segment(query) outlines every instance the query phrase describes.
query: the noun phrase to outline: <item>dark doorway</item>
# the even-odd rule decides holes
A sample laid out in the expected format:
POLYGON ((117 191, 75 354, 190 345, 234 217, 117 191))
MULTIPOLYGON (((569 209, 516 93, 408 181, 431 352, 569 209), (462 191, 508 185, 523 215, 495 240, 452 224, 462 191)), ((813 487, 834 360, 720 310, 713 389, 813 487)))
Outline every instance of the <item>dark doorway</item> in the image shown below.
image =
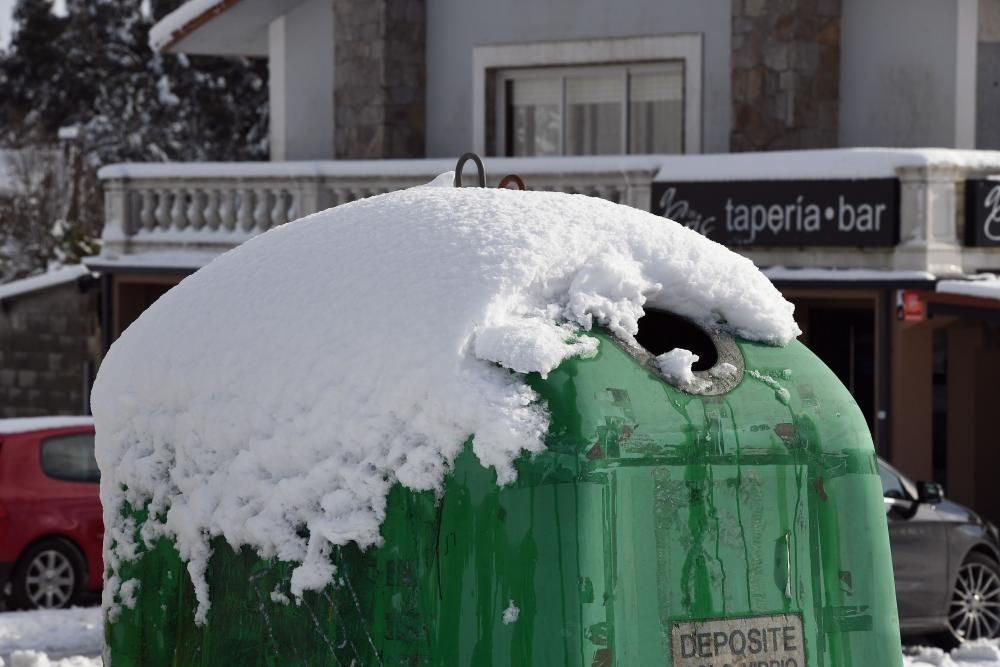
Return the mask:
POLYGON ((808 310, 808 328, 804 343, 827 364, 850 391, 864 414, 870 428, 874 428, 875 384, 876 365, 875 360, 875 331, 874 312, 872 308, 831 308, 813 307, 808 310))
POLYGON ((170 276, 160 276, 130 275, 114 275, 114 290, 112 314, 113 321, 111 327, 113 340, 118 338, 126 328, 160 297, 179 282, 180 277, 170 276))

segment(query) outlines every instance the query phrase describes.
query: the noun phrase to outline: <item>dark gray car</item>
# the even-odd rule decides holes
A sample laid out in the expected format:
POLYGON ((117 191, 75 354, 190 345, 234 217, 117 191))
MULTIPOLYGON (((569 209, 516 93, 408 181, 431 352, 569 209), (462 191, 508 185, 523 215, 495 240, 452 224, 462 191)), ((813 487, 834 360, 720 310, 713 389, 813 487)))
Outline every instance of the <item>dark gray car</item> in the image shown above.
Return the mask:
POLYGON ((879 460, 881 478, 887 515, 900 623, 903 634, 941 633, 943 642, 952 644, 968 639, 1000 637, 1000 546, 996 527, 965 507, 944 498, 940 485, 930 482, 913 482, 883 461, 879 460))

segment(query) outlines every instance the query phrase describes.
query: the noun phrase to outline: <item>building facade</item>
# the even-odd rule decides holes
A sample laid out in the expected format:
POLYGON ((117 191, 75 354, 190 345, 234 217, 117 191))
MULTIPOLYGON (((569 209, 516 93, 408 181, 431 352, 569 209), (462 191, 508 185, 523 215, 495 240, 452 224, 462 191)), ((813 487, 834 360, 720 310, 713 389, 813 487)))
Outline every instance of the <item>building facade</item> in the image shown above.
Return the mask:
POLYGON ((331 205, 422 182, 453 168, 455 157, 471 149, 483 154, 492 173, 520 173, 531 188, 585 193, 630 204, 679 221, 751 257, 796 305, 804 340, 843 378, 867 416, 880 452, 915 478, 942 480, 956 499, 1000 519, 1000 497, 989 484, 1000 470, 990 418, 1000 360, 1000 301, 977 276, 1000 269, 1000 182, 1000 112, 1000 0, 649 0, 491 3, 480 0, 192 0, 154 27, 150 43, 163 52, 267 57, 270 67, 271 163, 108 166, 101 171, 106 195, 104 250, 87 265, 101 275, 107 337, 111 341, 162 292, 219 253, 269 228, 331 205))

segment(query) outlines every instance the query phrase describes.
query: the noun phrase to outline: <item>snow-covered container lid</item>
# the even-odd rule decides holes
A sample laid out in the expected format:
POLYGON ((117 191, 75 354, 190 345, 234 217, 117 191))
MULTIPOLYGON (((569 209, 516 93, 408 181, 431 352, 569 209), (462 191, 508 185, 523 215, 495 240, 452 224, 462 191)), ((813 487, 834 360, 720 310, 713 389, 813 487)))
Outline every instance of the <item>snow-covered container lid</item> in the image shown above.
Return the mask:
POLYGON ((582 195, 451 187, 452 174, 444 174, 431 184, 352 202, 276 228, 220 256, 164 295, 129 327, 104 359, 93 392, 108 544, 117 545, 105 558, 111 574, 104 591, 112 615, 116 599, 129 599, 116 572, 122 556, 131 553, 136 527, 122 513, 125 502, 151 507, 142 538, 170 535, 189 564, 203 621, 209 604, 205 573, 212 536, 255 548, 261 556, 300 563, 291 579, 292 594, 325 586, 333 577, 329 548, 353 541, 363 548, 378 543, 389 488, 397 482, 415 490, 436 489, 469 436, 481 464, 495 468, 500 485, 514 480, 513 460, 523 452, 541 451, 548 422, 546 408, 524 381, 524 373, 547 374, 568 357, 595 355, 597 340, 579 332, 600 325, 629 341, 646 307, 658 307, 750 339, 783 345, 799 334, 791 306, 749 260, 676 223, 633 208, 582 195))

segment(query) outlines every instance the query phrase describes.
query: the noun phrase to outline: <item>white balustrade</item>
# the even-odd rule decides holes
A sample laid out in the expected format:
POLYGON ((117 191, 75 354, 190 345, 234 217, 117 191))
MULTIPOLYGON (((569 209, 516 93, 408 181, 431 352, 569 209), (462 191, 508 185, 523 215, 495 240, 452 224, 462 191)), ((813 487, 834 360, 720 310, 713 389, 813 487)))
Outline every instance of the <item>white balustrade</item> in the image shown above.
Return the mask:
MULTIPOLYGON (((996 249, 963 247, 961 238, 964 179, 1000 172, 1000 153, 981 151, 839 150, 749 155, 668 155, 540 158, 485 158, 488 185, 494 188, 504 174, 520 174, 529 190, 577 193, 649 210, 654 177, 689 181, 693 170, 703 181, 871 178, 896 178, 900 188, 900 239, 895 248, 861 252, 856 248, 810 250, 754 247, 741 251, 760 265, 801 267, 880 268, 948 274, 964 270, 997 270, 996 249), (790 162, 803 168, 802 174, 789 167, 790 162)), ((265 231, 323 209, 394 190, 420 185, 455 167, 453 159, 302 162, 147 164, 113 165, 101 169, 105 207, 102 255, 115 256, 177 250, 206 251, 210 257, 265 231)), ((470 163, 465 173, 467 184, 477 181, 470 163)))
MULTIPOLYGON (((302 163, 162 164, 112 165, 101 172, 106 198, 105 252, 124 254, 175 249, 192 249, 222 251, 267 230, 322 209, 426 182, 455 166, 451 160, 430 160, 302 163)), ((617 157, 614 170, 604 163, 564 160, 555 171, 551 162, 487 157, 491 187, 506 173, 519 173, 530 190, 580 193, 648 208, 649 189, 656 167, 652 156, 642 159, 624 159, 626 169, 621 168, 622 159, 617 157)))

